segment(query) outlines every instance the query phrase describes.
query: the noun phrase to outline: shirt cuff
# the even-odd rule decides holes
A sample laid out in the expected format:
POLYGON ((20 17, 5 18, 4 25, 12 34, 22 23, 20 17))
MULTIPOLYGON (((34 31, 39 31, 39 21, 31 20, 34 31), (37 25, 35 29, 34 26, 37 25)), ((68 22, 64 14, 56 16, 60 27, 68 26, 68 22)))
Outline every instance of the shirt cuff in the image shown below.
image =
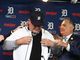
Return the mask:
POLYGON ((70 51, 70 44, 68 44, 68 46, 66 48, 67 51, 70 51))

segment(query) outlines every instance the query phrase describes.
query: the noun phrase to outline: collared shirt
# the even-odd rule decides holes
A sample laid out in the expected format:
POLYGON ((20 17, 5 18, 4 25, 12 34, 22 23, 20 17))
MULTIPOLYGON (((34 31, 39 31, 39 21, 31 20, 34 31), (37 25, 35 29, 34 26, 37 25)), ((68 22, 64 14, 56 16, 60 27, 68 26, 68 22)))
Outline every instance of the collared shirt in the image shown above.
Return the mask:
MULTIPOLYGON (((72 34, 71 34, 67 36, 66 37, 66 41, 64 42, 68 42, 69 38, 70 38, 72 34)), ((68 46, 66 48, 67 51, 70 51, 70 44, 68 43, 68 46)))

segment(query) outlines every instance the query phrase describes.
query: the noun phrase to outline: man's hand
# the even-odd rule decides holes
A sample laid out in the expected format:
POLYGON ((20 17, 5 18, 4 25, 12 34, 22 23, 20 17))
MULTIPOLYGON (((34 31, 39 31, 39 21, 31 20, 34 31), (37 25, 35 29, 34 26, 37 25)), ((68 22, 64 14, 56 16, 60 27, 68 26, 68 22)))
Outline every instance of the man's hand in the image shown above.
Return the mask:
POLYGON ((28 44, 31 42, 32 38, 31 36, 26 36, 21 38, 17 40, 16 39, 16 43, 17 45, 28 44))
POLYGON ((68 45, 68 43, 66 42, 62 42, 64 41, 60 39, 56 39, 55 41, 57 45, 62 46, 66 48, 68 45))
POLYGON ((41 42, 42 45, 47 46, 51 46, 49 47, 53 46, 54 43, 52 43, 54 42, 48 39, 42 39, 41 42))
POLYGON ((4 36, 2 35, 0 35, 0 43, 3 39, 4 41, 4 36))

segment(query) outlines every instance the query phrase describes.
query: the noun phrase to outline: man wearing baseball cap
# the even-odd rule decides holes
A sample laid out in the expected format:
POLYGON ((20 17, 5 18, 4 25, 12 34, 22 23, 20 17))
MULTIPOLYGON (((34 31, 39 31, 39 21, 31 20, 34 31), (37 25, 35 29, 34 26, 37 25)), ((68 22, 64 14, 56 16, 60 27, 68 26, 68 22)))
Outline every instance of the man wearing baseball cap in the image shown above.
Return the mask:
POLYGON ((28 21, 28 25, 27 23, 28 26, 23 27, 19 29, 18 29, 14 32, 8 37, 6 39, 4 43, 4 49, 5 49, 9 50, 14 49, 13 52, 13 60, 48 60, 48 58, 50 54, 50 50, 46 45, 45 47, 45 43, 40 42, 45 39, 45 40, 48 39, 52 41, 54 40, 54 39, 51 33, 50 33, 46 30, 42 28, 43 24, 43 20, 44 20, 43 14, 41 14, 41 11, 36 11, 32 14, 31 15, 31 16, 28 21))

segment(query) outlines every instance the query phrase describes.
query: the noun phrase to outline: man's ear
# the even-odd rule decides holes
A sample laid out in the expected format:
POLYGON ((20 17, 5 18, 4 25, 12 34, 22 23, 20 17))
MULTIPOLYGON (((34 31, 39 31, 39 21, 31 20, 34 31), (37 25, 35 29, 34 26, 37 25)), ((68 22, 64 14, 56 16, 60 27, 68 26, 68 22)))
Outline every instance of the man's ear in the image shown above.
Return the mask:
POLYGON ((72 24, 71 27, 73 31, 75 28, 72 24))

